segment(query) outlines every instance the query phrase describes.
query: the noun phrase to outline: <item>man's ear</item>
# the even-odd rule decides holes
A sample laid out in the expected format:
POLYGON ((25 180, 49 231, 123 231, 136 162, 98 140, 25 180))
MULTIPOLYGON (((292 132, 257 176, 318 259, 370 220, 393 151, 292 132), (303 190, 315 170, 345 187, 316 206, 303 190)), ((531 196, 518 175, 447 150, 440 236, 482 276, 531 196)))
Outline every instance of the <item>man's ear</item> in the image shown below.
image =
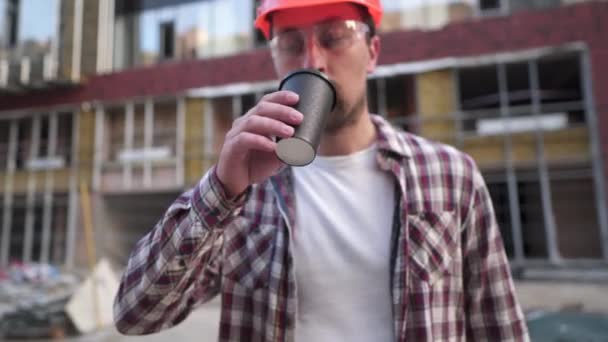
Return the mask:
POLYGON ((371 38, 369 43, 368 46, 369 60, 367 68, 367 73, 372 73, 375 69, 377 65, 379 55, 381 46, 380 40, 379 36, 375 35, 375 36, 371 38))

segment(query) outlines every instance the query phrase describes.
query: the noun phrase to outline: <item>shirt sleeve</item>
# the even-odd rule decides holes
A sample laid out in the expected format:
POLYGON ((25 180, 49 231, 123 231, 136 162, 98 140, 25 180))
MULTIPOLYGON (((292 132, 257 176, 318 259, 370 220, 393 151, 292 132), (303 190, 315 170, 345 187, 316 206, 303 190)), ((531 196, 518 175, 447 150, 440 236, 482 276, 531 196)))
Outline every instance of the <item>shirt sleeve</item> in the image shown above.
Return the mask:
POLYGON ((239 213, 248 195, 249 190, 234 200, 229 199, 213 167, 196 186, 176 199, 153 229, 136 244, 130 256, 114 302, 114 319, 117 330, 124 334, 136 335, 153 333, 177 324, 187 317, 194 305, 211 299, 219 293, 222 261, 223 230, 239 213))
POLYGON ((495 216, 491 199, 487 188, 479 171, 475 168, 473 178, 473 191, 469 213, 464 225, 463 236, 465 305, 466 309, 466 327, 467 341, 529 341, 528 331, 524 316, 517 300, 509 264, 495 216))

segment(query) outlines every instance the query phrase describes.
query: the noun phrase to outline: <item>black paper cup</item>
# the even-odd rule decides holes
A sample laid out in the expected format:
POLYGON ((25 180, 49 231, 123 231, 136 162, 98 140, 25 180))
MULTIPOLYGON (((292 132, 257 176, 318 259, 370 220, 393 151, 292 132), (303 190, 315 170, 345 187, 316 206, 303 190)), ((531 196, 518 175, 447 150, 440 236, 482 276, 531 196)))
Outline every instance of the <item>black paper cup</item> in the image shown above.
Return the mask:
POLYGON ((300 125, 295 127, 294 135, 289 138, 282 139, 278 142, 276 150, 277 157, 286 164, 293 166, 306 166, 314 160, 328 116, 336 105, 336 94, 335 87, 325 74, 313 69, 303 69, 292 72, 280 82, 279 90, 288 90, 299 94, 299 102, 293 107, 304 115, 304 119, 300 125))

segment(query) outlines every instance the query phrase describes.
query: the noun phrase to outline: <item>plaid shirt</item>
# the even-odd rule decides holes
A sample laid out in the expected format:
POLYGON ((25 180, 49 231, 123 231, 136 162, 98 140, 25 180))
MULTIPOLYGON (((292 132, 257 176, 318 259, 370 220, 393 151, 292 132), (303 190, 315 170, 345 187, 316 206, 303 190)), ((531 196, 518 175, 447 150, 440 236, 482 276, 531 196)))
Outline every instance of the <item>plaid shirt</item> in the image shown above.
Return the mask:
MULTIPOLYGON (((296 284, 292 251, 292 234, 296 227, 292 175, 288 167, 265 182, 251 186, 245 194, 234 200, 228 198, 212 168, 198 185, 178 198, 170 207, 155 228, 137 243, 131 255, 114 304, 115 323, 118 330, 126 334, 148 334, 173 326, 184 320, 193 308, 219 294, 222 302, 219 337, 220 341, 293 341, 296 318, 296 284)), ((391 277, 395 337, 399 341, 529 341, 527 327, 516 297, 508 263, 488 192, 481 175, 471 158, 453 149, 395 129, 381 117, 371 115, 377 129, 378 167, 394 175, 400 191, 396 228, 393 232, 392 272, 391 277)))

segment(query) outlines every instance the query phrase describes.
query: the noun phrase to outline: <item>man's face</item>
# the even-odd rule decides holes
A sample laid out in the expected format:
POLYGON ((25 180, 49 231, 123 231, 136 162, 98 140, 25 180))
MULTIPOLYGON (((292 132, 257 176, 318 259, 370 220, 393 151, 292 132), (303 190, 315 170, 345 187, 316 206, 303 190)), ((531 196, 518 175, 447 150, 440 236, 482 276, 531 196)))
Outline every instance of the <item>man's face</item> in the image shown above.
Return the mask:
POLYGON ((367 74, 375 70, 379 47, 378 36, 368 40, 367 26, 362 23, 364 19, 359 8, 352 4, 344 3, 278 11, 272 15, 273 39, 271 46, 276 73, 281 79, 294 70, 302 68, 312 68, 324 72, 335 84, 338 97, 336 108, 327 120, 326 132, 331 133, 353 122, 360 115, 367 112, 366 84, 367 74), (349 37, 341 43, 335 44, 335 38, 349 37))

